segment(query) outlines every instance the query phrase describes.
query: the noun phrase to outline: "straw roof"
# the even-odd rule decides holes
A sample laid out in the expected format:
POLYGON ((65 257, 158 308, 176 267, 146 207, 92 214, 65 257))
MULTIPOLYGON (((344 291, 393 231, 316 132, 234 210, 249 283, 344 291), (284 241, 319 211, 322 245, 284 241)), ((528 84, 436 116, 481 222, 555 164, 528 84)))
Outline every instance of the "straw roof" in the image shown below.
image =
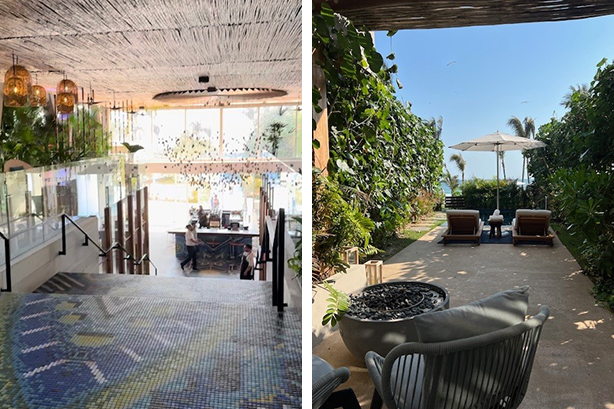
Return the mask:
POLYGON ((614 14, 614 2, 610 0, 468 0, 461 1, 446 0, 313 0, 317 4, 327 1, 334 10, 349 18, 358 26, 365 26, 370 30, 420 29, 433 28, 441 28, 488 25, 553 21, 579 19, 614 14))
POLYGON ((19 57, 19 62, 38 76, 38 82, 52 90, 62 78, 62 71, 79 86, 88 88, 91 81, 97 100, 112 101, 112 91, 116 92, 117 102, 134 99, 134 105, 160 105, 150 100, 156 93, 207 88, 213 86, 220 88, 271 88, 288 91, 285 101, 298 99, 301 83, 301 0, 67 0, 57 1, 3 0, 0 4, 0 67, 10 68, 12 51, 19 57), (210 78, 209 84, 199 84, 197 78, 207 74, 210 78))

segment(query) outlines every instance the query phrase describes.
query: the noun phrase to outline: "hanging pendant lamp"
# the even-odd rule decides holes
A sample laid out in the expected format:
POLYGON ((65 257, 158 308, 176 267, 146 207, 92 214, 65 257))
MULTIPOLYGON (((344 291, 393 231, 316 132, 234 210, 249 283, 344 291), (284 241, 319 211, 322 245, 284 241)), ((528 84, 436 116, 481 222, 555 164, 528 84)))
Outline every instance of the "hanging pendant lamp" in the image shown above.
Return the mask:
POLYGON ((75 105, 77 104, 78 93, 78 89, 75 83, 70 80, 65 78, 57 84, 57 107, 58 113, 65 114, 69 114, 73 113, 75 105))
POLYGON ((4 105, 8 107, 25 107, 28 103, 28 99, 32 91, 32 82, 30 74, 26 68, 17 64, 16 58, 13 54, 13 66, 5 73, 4 88, 4 105))
POLYGON ((32 86, 32 93, 30 99, 30 105, 34 107, 45 106, 47 102, 47 94, 45 88, 42 86, 37 84, 32 86))

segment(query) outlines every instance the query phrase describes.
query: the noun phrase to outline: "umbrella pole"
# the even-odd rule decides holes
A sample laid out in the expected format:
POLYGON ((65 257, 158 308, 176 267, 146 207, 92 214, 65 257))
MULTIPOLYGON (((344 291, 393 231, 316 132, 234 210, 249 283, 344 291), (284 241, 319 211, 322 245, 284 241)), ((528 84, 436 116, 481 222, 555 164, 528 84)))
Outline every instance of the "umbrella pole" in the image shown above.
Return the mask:
POLYGON ((499 209, 499 154, 498 156, 499 150, 499 146, 497 143, 496 147, 496 151, 497 167, 497 201, 496 206, 497 204, 497 209, 499 209))

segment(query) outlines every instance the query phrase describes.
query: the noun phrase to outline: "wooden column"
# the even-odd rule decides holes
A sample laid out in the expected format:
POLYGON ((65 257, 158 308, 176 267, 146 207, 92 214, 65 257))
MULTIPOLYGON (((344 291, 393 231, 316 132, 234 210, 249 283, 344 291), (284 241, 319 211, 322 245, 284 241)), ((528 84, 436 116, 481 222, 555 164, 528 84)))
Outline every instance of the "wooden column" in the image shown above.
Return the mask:
MULTIPOLYGON (((117 204, 117 220, 116 239, 119 244, 125 246, 125 231, 124 208, 124 200, 120 200, 117 204)), ((124 259, 124 253, 120 250, 116 250, 116 257, 118 269, 118 274, 124 274, 127 272, 125 267, 126 263, 124 259)))
MULTIPOLYGON (((149 255, 149 228, 148 197, 148 187, 144 187, 143 190, 143 249, 143 253, 149 255)), ((150 273, 150 263, 146 262, 144 265, 144 273, 149 276, 150 273)))
MULTIPOLYGON (((140 259, 143 254, 142 227, 142 214, 143 210, 142 205, 142 196, 143 190, 136 191, 136 212, 135 247, 135 251, 134 255, 136 259, 140 259)), ((136 274, 143 274, 142 263, 136 267, 136 274)))
MULTIPOLYGON (((104 210, 104 224, 105 228, 104 235, 104 243, 103 248, 107 249, 111 246, 112 242, 113 227, 112 218, 111 208, 107 206, 104 210)), ((113 263, 112 254, 108 253, 104 261, 104 269, 107 274, 113 274, 113 263)))
MULTIPOLYGON (((128 235, 126 239, 126 247, 128 251, 132 254, 134 254, 134 233, 135 235, 134 226, 134 200, 133 195, 128 195, 126 199, 127 201, 127 206, 128 228, 128 235)), ((128 274, 135 274, 134 264, 133 262, 128 262, 128 274)))
POLYGON ((326 83, 324 71, 315 63, 323 58, 319 50, 314 50, 312 54, 312 79, 313 85, 319 89, 321 98, 318 105, 322 110, 320 113, 312 112, 313 117, 316 122, 316 128, 313 132, 313 138, 319 142, 320 146, 312 151, 312 162, 314 166, 322 170, 324 175, 328 174, 326 169, 329 158, 329 146, 328 119, 326 89, 326 83))

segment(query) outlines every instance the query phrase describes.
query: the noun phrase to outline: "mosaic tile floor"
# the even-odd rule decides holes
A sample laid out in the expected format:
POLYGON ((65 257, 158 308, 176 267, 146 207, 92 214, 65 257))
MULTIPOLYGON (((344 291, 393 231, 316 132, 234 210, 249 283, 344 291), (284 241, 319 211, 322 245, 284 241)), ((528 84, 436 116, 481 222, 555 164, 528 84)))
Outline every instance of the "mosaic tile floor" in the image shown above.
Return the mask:
MULTIPOLYGON (((0 386, 0 409, 60 408, 165 409, 235 408, 240 409, 275 408, 301 408, 301 329, 300 314, 291 308, 279 316, 272 307, 254 302, 225 303, 156 297, 155 287, 164 283, 139 287, 130 277, 122 277, 124 292, 132 285, 133 297, 74 294, 17 294, 5 293, 0 296, 0 386)), ((162 277, 135 277, 143 283, 143 279, 158 279, 162 277)), ((186 283, 206 280, 185 278, 186 283)), ((176 295, 174 287, 165 294, 176 295)), ((92 275, 90 283, 99 282, 92 275)), ((196 297, 197 288, 189 295, 196 297)))

